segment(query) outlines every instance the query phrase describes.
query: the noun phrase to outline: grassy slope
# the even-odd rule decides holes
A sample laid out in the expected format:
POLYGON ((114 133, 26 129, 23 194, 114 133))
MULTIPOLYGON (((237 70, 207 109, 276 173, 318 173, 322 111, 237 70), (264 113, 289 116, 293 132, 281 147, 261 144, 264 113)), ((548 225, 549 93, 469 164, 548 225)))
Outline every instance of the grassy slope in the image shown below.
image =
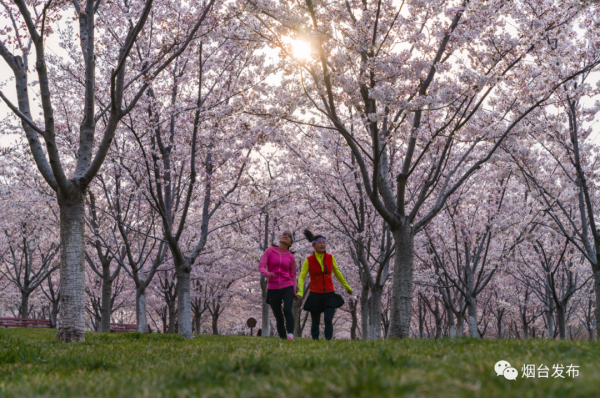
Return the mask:
POLYGON ((528 341, 459 339, 455 340, 355 341, 321 341, 317 343, 304 339, 288 342, 273 338, 225 336, 201 336, 188 341, 169 335, 140 335, 136 333, 113 335, 87 334, 85 343, 68 345, 54 341, 54 330, 0 329, 0 397, 186 397, 191 396, 214 397, 381 397, 413 396, 418 397, 596 397, 600 390, 600 343, 535 340, 528 341), (502 359, 507 360, 520 371, 523 363, 545 364, 551 369, 554 363, 580 365, 580 376, 575 379, 521 379, 511 381, 496 376, 493 370, 495 362, 502 359))

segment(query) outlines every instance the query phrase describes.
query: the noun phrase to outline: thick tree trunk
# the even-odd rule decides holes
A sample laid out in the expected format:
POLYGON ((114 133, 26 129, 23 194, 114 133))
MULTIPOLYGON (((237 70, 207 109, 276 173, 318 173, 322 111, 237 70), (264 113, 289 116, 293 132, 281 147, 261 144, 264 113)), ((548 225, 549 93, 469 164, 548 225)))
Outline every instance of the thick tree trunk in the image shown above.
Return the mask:
POLYGON ((412 228, 409 226, 403 226, 393 232, 395 248, 395 256, 393 280, 391 295, 391 301, 389 334, 390 338, 405 338, 409 337, 412 306, 413 280, 414 248, 414 238, 412 234, 412 228))
POLYGON ((147 320, 146 305, 146 301, 145 288, 136 288, 136 311, 137 331, 144 333, 148 332, 147 320))
POLYGON ((479 337, 478 331, 477 324, 477 301, 475 297, 471 297, 468 303, 468 325, 469 333, 470 337, 479 337))
MULTIPOLYGON (((267 295, 267 279, 261 275, 260 279, 261 289, 262 305, 261 303, 262 329, 261 336, 265 337, 269 337, 269 316, 270 306, 266 303, 267 295)), ((297 325, 297 323, 294 324, 297 325)))
POLYGON ((99 327, 99 332, 104 333, 110 333, 111 304, 112 294, 112 285, 113 281, 110 274, 110 267, 103 267, 103 275, 101 305, 101 317, 99 327))
POLYGON ((29 300, 30 292, 25 292, 21 291, 21 315, 20 313, 21 318, 29 318, 29 300))
POLYGON ((381 307, 382 289, 379 287, 375 287, 371 290, 370 307, 369 314, 370 328, 370 332, 369 339, 381 339, 381 307))
POLYGON ((85 337, 85 277, 84 254, 85 247, 84 236, 85 225, 84 220, 85 213, 83 200, 71 201, 61 198, 59 193, 60 223, 61 257, 60 274, 60 319, 57 334, 57 338, 66 342, 83 341, 85 337))
POLYGON ((192 319, 191 321, 192 313, 191 306, 190 283, 191 282, 190 273, 191 269, 187 263, 185 267, 177 267, 178 311, 178 333, 185 338, 192 338, 192 319))
POLYGON ((567 337, 566 332, 566 319, 565 314, 566 308, 562 306, 558 306, 556 307, 557 315, 557 319, 559 334, 559 338, 562 340, 566 340, 567 337))
POLYGON ((362 288, 360 301, 361 311, 361 323, 362 339, 365 340, 370 338, 370 326, 369 313, 370 309, 369 302, 369 291, 368 287, 365 283, 362 288))

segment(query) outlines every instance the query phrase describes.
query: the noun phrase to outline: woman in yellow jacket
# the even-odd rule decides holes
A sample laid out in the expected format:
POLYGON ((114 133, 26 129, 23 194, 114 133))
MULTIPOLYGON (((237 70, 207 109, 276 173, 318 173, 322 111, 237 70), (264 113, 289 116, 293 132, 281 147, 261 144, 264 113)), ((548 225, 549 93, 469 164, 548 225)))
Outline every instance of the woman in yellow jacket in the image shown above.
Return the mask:
POLYGON ((301 299, 303 295, 304 280, 308 272, 310 276, 310 292, 303 309, 311 313, 311 335, 314 340, 319 340, 319 328, 321 313, 324 313, 325 329, 325 339, 330 340, 333 336, 333 319, 336 308, 340 307, 344 304, 344 300, 340 295, 335 293, 332 277, 333 273, 348 293, 352 294, 352 289, 345 280, 338 268, 336 261, 333 255, 326 253, 326 240, 324 236, 320 235, 313 235, 309 230, 305 230, 304 235, 312 245, 314 250, 313 254, 304 261, 298 281, 298 286, 297 299, 301 299))

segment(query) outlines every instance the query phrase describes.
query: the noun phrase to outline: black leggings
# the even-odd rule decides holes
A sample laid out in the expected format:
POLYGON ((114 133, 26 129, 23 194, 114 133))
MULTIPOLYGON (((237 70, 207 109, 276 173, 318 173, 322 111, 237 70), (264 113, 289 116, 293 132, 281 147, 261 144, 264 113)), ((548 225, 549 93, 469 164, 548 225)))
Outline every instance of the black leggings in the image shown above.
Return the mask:
MULTIPOLYGON (((324 312, 325 332, 325 337, 327 340, 331 340, 333 336, 333 319, 335 312, 335 308, 325 308, 324 312)), ((311 312, 311 319, 312 323, 311 328, 311 335, 314 340, 318 340, 320 332, 319 333, 320 318, 321 312, 311 312)))
POLYGON ((276 320, 278 334, 282 339, 286 339, 288 333, 293 333, 294 329, 294 321, 292 309, 294 294, 294 290, 293 285, 282 289, 270 289, 269 293, 270 301, 270 305, 276 320), (283 303, 283 314, 282 311, 282 301, 283 303), (284 322, 284 316, 285 318, 285 325, 284 322), (287 327, 287 333, 286 332, 287 327))

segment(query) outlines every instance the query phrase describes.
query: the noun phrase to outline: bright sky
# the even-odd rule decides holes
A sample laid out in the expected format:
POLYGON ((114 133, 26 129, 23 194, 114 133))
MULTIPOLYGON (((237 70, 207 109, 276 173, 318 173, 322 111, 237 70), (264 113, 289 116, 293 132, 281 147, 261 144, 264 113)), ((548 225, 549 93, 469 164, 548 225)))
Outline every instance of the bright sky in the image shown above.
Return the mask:
MULTIPOLYGON (((14 89, 14 81, 12 78, 12 72, 4 60, 0 58, 0 88, 7 97, 16 105, 16 97, 14 89)), ((287 42, 293 45, 294 56, 298 58, 305 58, 309 56, 310 50, 310 44, 303 41, 287 39, 287 42)), ((54 37, 50 37, 46 39, 47 51, 58 55, 65 52, 58 45, 58 41, 55 33, 54 37)), ((590 138, 600 144, 600 113, 592 124, 593 132, 590 138)), ((13 135, 5 135, 0 133, 0 147, 10 146, 17 136, 13 135)), ((0 121, 11 113, 6 104, 0 100, 0 121)), ((590 82, 597 82, 600 78, 600 71, 591 76, 590 82)), ((276 57, 277 51, 270 50, 268 56, 276 57)), ((31 82, 37 80, 37 76, 31 74, 29 81, 31 82)), ((36 105, 32 100, 33 114, 37 114, 36 105)), ((587 105, 591 105, 595 100, 584 101, 587 105)), ((0 17, 0 21, 5 22, 4 18, 0 17)), ((31 88, 37 91, 37 86, 31 88)), ((5 25, 2 22, 0 26, 5 25)))

